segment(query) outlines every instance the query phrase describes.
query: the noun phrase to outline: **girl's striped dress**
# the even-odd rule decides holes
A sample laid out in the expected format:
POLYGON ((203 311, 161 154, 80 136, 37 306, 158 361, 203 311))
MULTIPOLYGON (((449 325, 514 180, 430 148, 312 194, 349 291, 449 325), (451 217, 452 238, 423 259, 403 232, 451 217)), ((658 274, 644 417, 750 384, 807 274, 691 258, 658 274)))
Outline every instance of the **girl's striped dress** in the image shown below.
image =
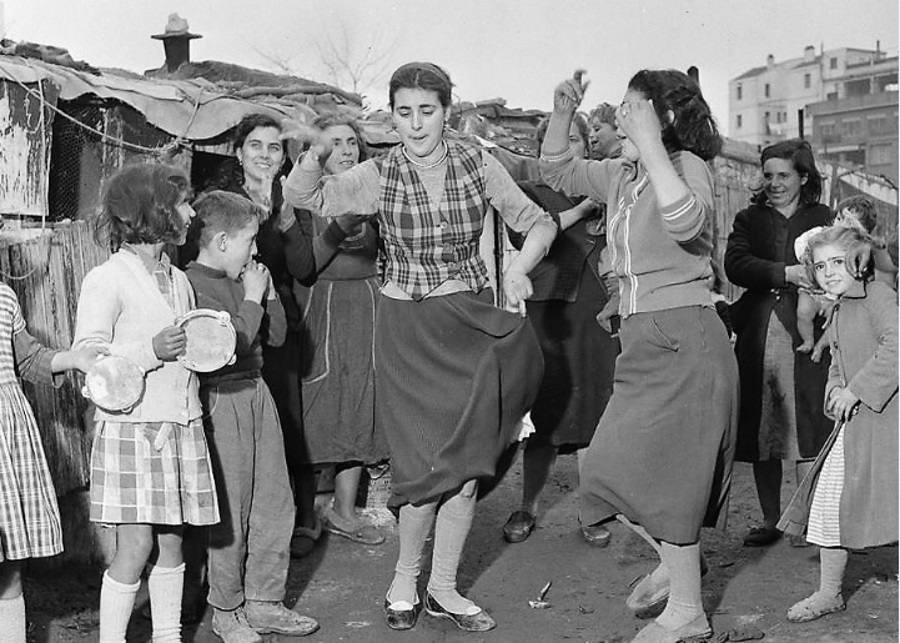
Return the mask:
POLYGON ((5 284, 0 284, 0 561, 51 556, 60 553, 63 547, 59 513, 54 488, 47 464, 34 414, 21 388, 16 372, 16 356, 13 349, 14 336, 25 331, 26 327, 15 293, 5 284))

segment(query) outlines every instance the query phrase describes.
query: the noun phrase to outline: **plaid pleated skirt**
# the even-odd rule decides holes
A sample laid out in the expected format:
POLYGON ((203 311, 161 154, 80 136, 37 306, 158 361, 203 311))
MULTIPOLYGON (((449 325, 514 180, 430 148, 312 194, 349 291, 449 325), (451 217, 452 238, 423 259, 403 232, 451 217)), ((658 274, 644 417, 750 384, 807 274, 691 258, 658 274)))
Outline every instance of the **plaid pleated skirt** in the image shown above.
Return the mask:
POLYGON ((198 418, 187 425, 167 422, 138 423, 103 421, 97 422, 91 457, 90 519, 95 522, 117 524, 143 523, 161 525, 209 525, 219 522, 219 512, 209 453, 203 429, 202 420, 198 418))
POLYGON ((52 556, 60 553, 63 548, 60 518, 55 492, 33 412, 18 383, 0 384, 0 561, 52 556))

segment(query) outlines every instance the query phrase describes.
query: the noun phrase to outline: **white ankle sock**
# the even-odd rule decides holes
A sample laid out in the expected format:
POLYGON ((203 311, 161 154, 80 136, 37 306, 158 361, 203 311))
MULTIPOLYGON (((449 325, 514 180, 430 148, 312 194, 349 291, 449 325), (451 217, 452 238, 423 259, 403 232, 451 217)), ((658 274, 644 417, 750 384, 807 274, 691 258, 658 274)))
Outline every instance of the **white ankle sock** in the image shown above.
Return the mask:
POLYGON ((26 622, 24 598, 21 594, 15 598, 5 599, 0 599, 0 632, 0 643, 24 643, 26 640, 26 622))
POLYGON ((140 580, 131 585, 121 583, 112 578, 107 570, 103 576, 100 599, 100 616, 99 643, 125 643, 125 635, 133 608, 136 594, 140 586, 140 580))
POLYGON ((148 577, 148 587, 151 605, 152 621, 152 643, 179 643, 181 639, 181 606, 185 567, 183 563, 174 568, 162 568, 158 566, 153 566, 148 577))

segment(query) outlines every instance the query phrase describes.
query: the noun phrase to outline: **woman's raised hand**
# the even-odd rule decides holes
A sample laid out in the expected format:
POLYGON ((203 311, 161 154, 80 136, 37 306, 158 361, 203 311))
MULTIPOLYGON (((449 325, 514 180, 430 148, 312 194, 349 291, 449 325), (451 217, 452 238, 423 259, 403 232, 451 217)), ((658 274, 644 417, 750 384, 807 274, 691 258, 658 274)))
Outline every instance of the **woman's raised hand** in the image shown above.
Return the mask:
POLYGON ((566 79, 555 88, 554 93, 554 111, 560 114, 571 115, 577 110, 581 103, 585 92, 590 82, 588 81, 583 82, 583 77, 586 71, 582 69, 577 69, 574 73, 572 78, 566 79))
POLYGON ((652 101, 643 98, 624 102, 616 110, 616 124, 640 152, 646 151, 648 145, 661 142, 661 124, 653 105, 652 101))
POLYGON ((281 139, 287 141, 289 146, 292 141, 308 146, 311 153, 323 164, 331 154, 333 145, 330 138, 326 136, 322 129, 291 119, 284 119, 281 125, 281 139))

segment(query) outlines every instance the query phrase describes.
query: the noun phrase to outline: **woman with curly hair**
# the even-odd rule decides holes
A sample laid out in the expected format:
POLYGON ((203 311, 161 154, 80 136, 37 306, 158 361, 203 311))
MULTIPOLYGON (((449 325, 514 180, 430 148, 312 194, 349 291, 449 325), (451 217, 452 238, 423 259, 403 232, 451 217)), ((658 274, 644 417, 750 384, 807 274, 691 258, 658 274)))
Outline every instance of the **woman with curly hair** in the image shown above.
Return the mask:
POLYGON ((594 161, 575 158, 565 140, 572 117, 583 96, 582 71, 556 88, 550 125, 542 147, 541 172, 548 184, 567 193, 584 194, 608 206, 607 235, 613 269, 620 281, 621 353, 617 361, 612 394, 582 463, 580 492, 582 524, 594 524, 618 517, 649 542, 661 557, 660 565, 637 584, 626 604, 638 613, 665 602, 665 610, 636 636, 635 643, 666 642, 711 633, 701 602, 700 526, 715 525, 722 512, 730 482, 733 430, 737 413, 737 369, 725 327, 718 318, 711 296, 714 209, 712 177, 706 163, 719 151, 721 143, 714 120, 697 84, 688 75, 672 70, 642 70, 633 76, 616 115, 623 150, 621 159, 594 161))

